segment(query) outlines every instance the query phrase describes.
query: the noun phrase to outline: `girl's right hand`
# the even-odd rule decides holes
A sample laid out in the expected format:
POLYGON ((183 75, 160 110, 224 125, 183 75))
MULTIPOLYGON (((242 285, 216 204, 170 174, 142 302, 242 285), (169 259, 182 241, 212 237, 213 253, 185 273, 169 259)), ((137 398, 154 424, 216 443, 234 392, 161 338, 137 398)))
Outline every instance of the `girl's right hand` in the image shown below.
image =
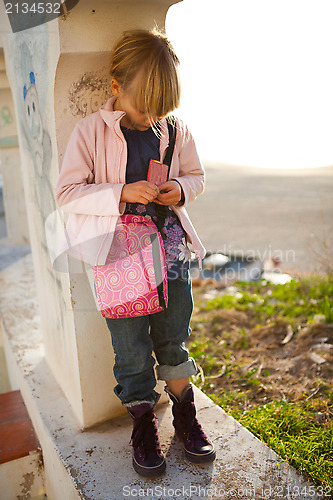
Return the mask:
POLYGON ((140 203, 146 205, 154 200, 158 196, 159 192, 158 187, 154 184, 147 181, 144 180, 136 182, 123 185, 120 201, 125 202, 136 203, 140 203))

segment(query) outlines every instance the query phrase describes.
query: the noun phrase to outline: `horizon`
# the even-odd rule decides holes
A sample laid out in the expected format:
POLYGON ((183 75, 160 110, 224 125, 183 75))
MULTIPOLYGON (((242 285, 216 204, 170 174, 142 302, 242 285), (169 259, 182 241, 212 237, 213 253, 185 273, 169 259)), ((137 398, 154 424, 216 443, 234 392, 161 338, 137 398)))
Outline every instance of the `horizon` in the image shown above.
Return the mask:
POLYGON ((218 161, 213 160, 201 159, 201 160, 206 170, 207 168, 220 169, 225 169, 229 167, 236 169, 246 169, 250 172, 259 171, 264 171, 268 173, 277 174, 293 174, 320 175, 333 174, 333 163, 330 165, 326 165, 315 167, 284 168, 272 167, 259 166, 253 165, 245 165, 228 162, 218 161))

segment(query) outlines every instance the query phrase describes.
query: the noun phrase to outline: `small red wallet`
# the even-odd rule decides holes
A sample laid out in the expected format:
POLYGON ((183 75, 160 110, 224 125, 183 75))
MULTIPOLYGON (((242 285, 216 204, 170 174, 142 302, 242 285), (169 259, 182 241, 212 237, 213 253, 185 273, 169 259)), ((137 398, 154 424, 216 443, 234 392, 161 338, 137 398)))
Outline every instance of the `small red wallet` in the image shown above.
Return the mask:
POLYGON ((150 160, 149 165, 147 179, 148 181, 153 183, 158 186, 159 185, 167 181, 168 169, 168 165, 166 165, 156 160, 150 160))

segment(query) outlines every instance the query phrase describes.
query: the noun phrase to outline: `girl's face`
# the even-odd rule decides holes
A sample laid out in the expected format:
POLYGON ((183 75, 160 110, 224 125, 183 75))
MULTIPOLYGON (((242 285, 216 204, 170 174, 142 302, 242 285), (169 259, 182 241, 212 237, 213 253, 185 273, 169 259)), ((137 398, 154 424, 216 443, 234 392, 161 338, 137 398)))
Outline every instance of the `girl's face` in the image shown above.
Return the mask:
POLYGON ((127 113, 121 120, 122 125, 130 129, 144 131, 151 127, 154 124, 159 121, 160 117, 150 117, 146 114, 136 109, 132 102, 133 102, 132 98, 129 92, 124 91, 120 86, 117 81, 114 77, 111 82, 111 89, 114 95, 117 99, 114 105, 114 109, 118 111, 123 111, 127 113))

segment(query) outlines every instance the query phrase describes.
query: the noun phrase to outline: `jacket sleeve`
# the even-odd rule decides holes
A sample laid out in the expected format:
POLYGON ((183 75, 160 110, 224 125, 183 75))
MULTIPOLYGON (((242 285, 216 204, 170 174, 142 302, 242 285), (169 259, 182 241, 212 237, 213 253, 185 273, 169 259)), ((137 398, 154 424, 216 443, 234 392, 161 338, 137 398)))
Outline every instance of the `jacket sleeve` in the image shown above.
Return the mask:
POLYGON ((71 135, 65 152, 61 169, 57 184, 55 197, 58 204, 65 212, 81 214, 103 216, 120 215, 125 211, 126 202, 120 202, 121 193, 124 185, 123 183, 116 184, 106 183, 94 184, 94 165, 92 148, 88 146, 87 138, 82 129, 80 120, 76 125, 71 135))
POLYGON ((178 125, 177 135, 181 136, 176 141, 179 145, 177 149, 179 157, 179 176, 171 178, 176 181, 181 185, 184 198, 184 202, 180 203, 176 206, 185 206, 196 199, 196 197, 204 191, 205 175, 204 169, 198 155, 194 140, 191 134, 188 130, 185 125, 178 125), (181 132, 178 134, 178 129, 181 132))

